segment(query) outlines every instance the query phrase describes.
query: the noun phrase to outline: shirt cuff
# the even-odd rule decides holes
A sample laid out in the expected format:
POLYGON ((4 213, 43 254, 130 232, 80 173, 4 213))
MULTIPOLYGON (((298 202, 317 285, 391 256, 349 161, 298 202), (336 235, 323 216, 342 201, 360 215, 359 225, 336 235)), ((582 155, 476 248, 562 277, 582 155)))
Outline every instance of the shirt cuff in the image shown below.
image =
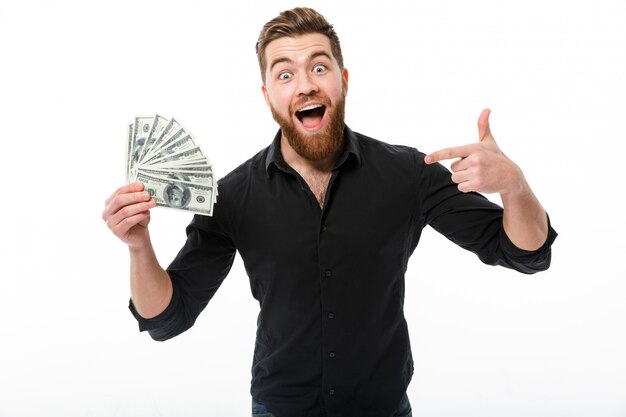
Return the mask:
POLYGON ((556 231, 552 228, 549 215, 546 214, 548 225, 548 234, 546 240, 541 247, 536 250, 530 251, 522 249, 516 246, 502 229, 501 238, 501 243, 503 250, 509 258, 519 261, 532 259, 542 255, 549 251, 553 243, 558 235, 556 231))
POLYGON ((173 285, 173 293, 170 302, 163 312, 152 318, 147 319, 141 316, 136 309, 131 298, 129 301, 129 308, 132 314, 138 322, 140 332, 141 331, 151 330, 163 327, 172 317, 175 310, 178 304, 179 296, 176 285, 173 285))

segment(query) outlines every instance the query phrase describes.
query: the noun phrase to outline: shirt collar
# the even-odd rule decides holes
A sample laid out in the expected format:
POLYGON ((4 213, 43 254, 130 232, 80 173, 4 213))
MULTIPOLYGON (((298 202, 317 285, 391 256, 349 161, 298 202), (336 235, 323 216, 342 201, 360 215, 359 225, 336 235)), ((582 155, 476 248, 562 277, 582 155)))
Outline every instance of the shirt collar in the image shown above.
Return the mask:
MULTIPOLYGON (((346 125, 344 128, 344 140, 345 146, 335 165, 334 169, 337 169, 345 163, 352 154, 357 162, 358 166, 361 166, 362 162, 360 148, 358 144, 358 139, 354 132, 346 125)), ((265 161, 266 171, 269 176, 272 169, 277 167, 283 170, 286 170, 286 164, 280 151, 280 145, 282 133, 280 129, 275 136, 271 145, 269 146, 265 161)))

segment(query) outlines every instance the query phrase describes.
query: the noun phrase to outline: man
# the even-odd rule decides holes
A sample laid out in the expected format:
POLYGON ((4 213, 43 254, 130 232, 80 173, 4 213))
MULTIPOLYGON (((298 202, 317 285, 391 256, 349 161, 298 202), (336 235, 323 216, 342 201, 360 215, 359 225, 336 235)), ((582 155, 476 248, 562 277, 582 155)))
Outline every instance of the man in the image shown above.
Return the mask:
POLYGON ((426 156, 413 148, 390 145, 354 132, 344 125, 344 107, 348 86, 348 71, 344 68, 340 45, 333 27, 313 9, 298 8, 284 12, 264 26, 256 46, 263 82, 262 93, 280 129, 272 144, 219 181, 220 195, 212 217, 195 216, 187 229, 188 241, 166 271, 159 266, 147 232, 151 209, 156 205, 139 182, 123 186, 108 199, 103 215, 111 231, 129 246, 131 265, 131 310, 141 325, 156 341, 171 338, 191 327, 228 273, 236 251, 240 252, 249 276, 253 295, 260 303, 252 376, 253 415, 286 417, 351 416, 387 417, 412 415, 406 392, 413 370, 406 320, 403 315, 404 277, 409 257, 417 246, 423 227, 430 225, 455 243, 477 254, 483 262, 532 273, 549 268, 551 245, 557 235, 519 168, 500 151, 489 129, 487 109, 478 119, 479 142, 442 150, 426 156), (500 193, 504 209, 475 192, 500 193), (452 166, 453 175, 436 161, 459 158, 452 166))

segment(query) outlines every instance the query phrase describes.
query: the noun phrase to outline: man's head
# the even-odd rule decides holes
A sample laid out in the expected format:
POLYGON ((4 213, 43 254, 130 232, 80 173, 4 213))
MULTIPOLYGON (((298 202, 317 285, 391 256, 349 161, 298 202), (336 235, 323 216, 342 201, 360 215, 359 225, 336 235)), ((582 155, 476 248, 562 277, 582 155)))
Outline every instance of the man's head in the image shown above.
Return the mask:
POLYGON ((318 13, 311 9, 297 8, 283 13, 265 25, 257 43, 257 52, 263 80, 263 94, 275 120, 280 125, 284 139, 299 155, 310 161, 320 161, 337 154, 343 144, 344 115, 345 99, 348 83, 348 73, 343 64, 337 36, 331 25, 318 13))
POLYGON ((332 53, 342 71, 344 69, 343 58, 339 39, 332 25, 319 13, 313 9, 299 7, 291 10, 287 10, 282 12, 275 18, 266 23, 262 29, 255 47, 262 77, 263 82, 265 82, 266 76, 267 63, 265 51, 268 44, 277 39, 284 37, 295 37, 306 34, 317 33, 324 35, 329 39, 332 53))

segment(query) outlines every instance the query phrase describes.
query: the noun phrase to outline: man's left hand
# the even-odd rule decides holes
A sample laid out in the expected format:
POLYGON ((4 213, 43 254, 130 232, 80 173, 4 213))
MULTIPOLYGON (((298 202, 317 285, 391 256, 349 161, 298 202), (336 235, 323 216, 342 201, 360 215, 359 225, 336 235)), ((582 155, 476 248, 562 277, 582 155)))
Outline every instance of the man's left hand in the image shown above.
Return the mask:
POLYGON ((463 192, 475 191, 485 193, 499 193, 503 195, 522 191, 526 183, 521 169, 500 150, 490 130, 489 123, 490 109, 484 109, 478 119, 478 125, 479 141, 476 143, 455 147, 446 148, 432 153, 425 157, 425 162, 429 164, 448 159, 461 158, 450 165, 453 172, 452 179, 458 185, 458 189, 463 192))

